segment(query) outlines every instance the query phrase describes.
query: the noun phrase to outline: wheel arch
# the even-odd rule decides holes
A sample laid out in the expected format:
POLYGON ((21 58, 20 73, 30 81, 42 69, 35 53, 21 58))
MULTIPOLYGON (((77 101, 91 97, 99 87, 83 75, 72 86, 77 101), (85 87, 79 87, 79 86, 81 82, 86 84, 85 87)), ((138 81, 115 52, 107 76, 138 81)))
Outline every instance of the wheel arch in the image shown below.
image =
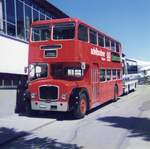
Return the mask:
POLYGON ((118 94, 119 92, 119 88, 117 83, 115 83, 114 89, 117 89, 118 94))
POLYGON ((114 96, 113 101, 116 102, 118 100, 119 88, 117 83, 115 83, 114 88, 114 96))
POLYGON ((72 89, 69 100, 69 111, 73 110, 74 106, 77 104, 78 104, 79 100, 80 96, 79 98, 80 94, 84 94, 83 93, 86 95, 87 103, 87 110, 91 109, 90 108, 90 97, 87 89, 83 87, 79 88, 76 88, 72 89))

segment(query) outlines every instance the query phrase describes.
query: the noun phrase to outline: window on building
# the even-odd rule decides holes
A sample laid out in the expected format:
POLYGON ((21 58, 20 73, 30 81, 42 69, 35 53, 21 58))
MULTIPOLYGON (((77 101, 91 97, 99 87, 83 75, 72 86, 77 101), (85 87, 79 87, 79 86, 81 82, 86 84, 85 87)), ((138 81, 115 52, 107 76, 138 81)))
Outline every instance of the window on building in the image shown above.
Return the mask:
POLYGON ((85 26, 81 24, 80 24, 78 28, 78 39, 82 41, 88 41, 88 28, 85 26))
POLYGON ((104 47, 104 36, 103 36, 100 34, 98 34, 98 44, 99 46, 104 47))
POLYGON ((2 33, 6 33, 6 24, 5 17, 6 19, 5 14, 5 7, 4 0, 0 0, 0 32, 2 33))
POLYGON ((3 84, 3 81, 0 77, 0 86, 4 85, 3 84))
POLYGON ((2 14, 3 18, 1 19, 5 20, 5 3, 4 5, 5 1, 4 3, 5 0, 0 0, 2 4, 2 14))
POLYGON ((48 12, 46 12, 46 16, 48 17, 45 18, 49 19, 52 18, 52 14, 48 12))
POLYGON ((106 73, 105 69, 101 69, 100 72, 100 80, 101 82, 105 81, 105 75, 106 77, 105 73, 106 73))
POLYGON ((45 14, 45 9, 44 9, 40 7, 40 12, 44 14, 45 14))
POLYGON ((46 20, 52 19, 50 17, 46 16, 46 20))
POLYGON ((40 13, 40 20, 45 20, 45 15, 44 15, 40 13))
POLYGON ((27 42, 29 39, 29 31, 32 19, 31 8, 26 5, 25 6, 25 24, 26 38, 27 42))
POLYGON ((39 10, 39 6, 35 3, 33 3, 33 8, 37 10, 39 10))
POLYGON ((16 36, 16 29, 15 25, 11 23, 7 23, 7 34, 11 36, 16 36))
POLYGON ((39 12, 35 10, 33 10, 33 21, 38 21, 39 19, 39 12))
POLYGON ((15 11, 14 0, 6 0, 6 6, 7 20, 8 22, 16 24, 15 23, 15 11))
POLYGON ((24 30, 25 32, 24 27, 24 18, 23 7, 23 3, 19 1, 16 1, 16 5, 17 17, 17 37, 21 39, 24 39, 25 37, 25 35, 24 30))
POLYGON ((96 31, 95 31, 91 29, 90 30, 90 36, 89 34, 90 38, 90 43, 95 44, 97 44, 97 35, 96 31))
POLYGON ((6 0, 6 6, 7 20, 6 19, 7 23, 7 34, 11 36, 16 36, 16 32, 15 21, 15 13, 14 0, 6 0))
POLYGON ((107 71, 107 81, 111 80, 111 70, 109 68, 107 71))
POLYGON ((16 78, 17 79, 13 79, 13 86, 17 86, 19 84, 19 80, 16 78))
POLYGON ((12 84, 12 80, 7 78, 8 79, 4 80, 4 86, 11 86, 12 84))
POLYGON ((0 32, 3 31, 3 13, 2 4, 2 0, 0 0, 0 32))
POLYGON ((5 33, 10 36, 13 36, 14 38, 21 39, 27 41, 29 40, 29 33, 30 25, 32 21, 43 20, 53 18, 55 17, 50 13, 44 9, 42 8, 32 0, 0 0, 0 33, 5 33))
POLYGON ((27 5, 32 6, 33 4, 32 0, 24 0, 27 5))

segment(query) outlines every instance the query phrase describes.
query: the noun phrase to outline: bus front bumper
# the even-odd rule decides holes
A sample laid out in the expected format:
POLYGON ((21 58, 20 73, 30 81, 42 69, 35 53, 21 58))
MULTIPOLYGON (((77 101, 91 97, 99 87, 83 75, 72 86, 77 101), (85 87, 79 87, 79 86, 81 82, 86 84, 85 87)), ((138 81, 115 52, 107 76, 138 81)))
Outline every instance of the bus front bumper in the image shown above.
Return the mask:
POLYGON ((50 102, 36 101, 31 101, 31 106, 32 110, 36 110, 47 111, 60 111, 64 112, 68 111, 68 103, 66 102, 50 102))

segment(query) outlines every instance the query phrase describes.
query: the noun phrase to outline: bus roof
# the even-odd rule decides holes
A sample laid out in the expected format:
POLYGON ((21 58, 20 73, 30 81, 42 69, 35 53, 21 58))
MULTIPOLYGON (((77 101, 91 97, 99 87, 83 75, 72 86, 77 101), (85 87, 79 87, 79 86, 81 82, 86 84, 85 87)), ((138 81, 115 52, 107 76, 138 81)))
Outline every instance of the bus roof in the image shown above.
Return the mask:
POLYGON ((112 40, 114 40, 114 41, 119 43, 121 46, 121 43, 110 36, 99 30, 89 25, 82 21, 77 18, 64 18, 60 19, 56 19, 44 20, 36 21, 32 22, 31 26, 43 25, 50 24, 61 23, 59 22, 63 23, 68 22, 73 22, 80 23, 96 31, 102 35, 107 37, 112 40))

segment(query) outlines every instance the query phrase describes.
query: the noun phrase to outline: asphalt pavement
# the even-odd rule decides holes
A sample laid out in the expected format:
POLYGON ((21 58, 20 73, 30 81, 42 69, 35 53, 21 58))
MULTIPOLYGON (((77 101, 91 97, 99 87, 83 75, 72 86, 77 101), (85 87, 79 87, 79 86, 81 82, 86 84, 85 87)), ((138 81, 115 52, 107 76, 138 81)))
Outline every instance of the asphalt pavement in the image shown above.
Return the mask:
POLYGON ((1 89, 0 92, 0 118, 3 117, 9 116, 13 114, 14 114, 15 107, 16 103, 16 90, 14 89, 1 89))
POLYGON ((77 149, 81 148, 90 149, 149 149, 150 147, 150 85, 142 85, 137 87, 136 91, 129 94, 130 95, 123 96, 116 102, 109 102, 91 111, 86 115, 84 119, 75 120, 67 113, 50 113, 42 114, 36 117, 32 117, 20 116, 16 114, 9 115, 9 116, 0 118, 0 141, 3 143, 0 143, 0 148, 9 149, 22 148, 31 149, 29 148, 63 149, 77 149))

